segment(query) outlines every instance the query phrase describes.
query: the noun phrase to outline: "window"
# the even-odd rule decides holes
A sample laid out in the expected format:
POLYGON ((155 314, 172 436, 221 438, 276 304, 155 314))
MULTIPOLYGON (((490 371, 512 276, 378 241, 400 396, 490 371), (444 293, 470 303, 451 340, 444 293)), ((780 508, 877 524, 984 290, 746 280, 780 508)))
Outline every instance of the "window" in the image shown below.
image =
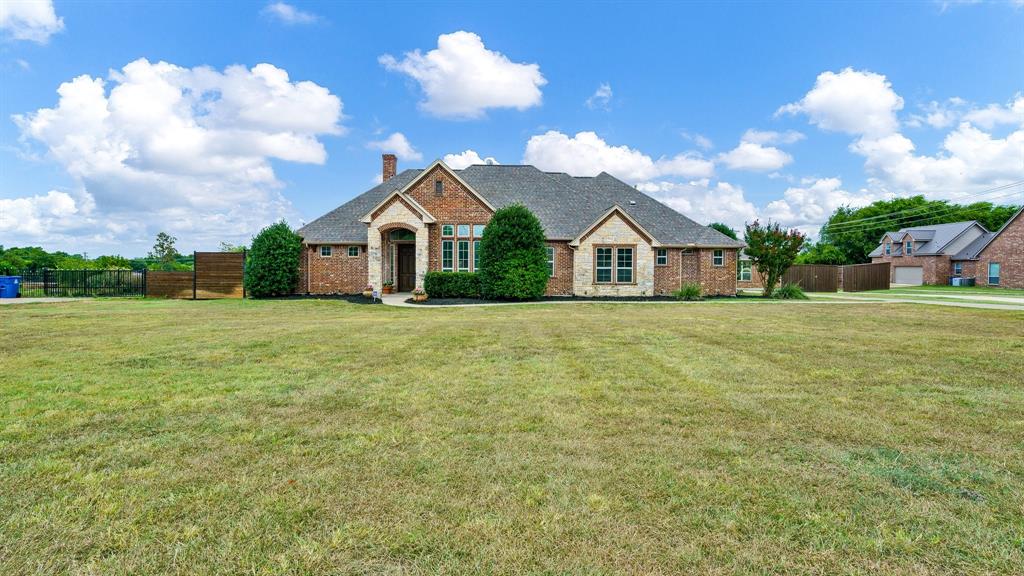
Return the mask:
POLYGON ((449 224, 442 225, 441 233, 442 237, 450 237, 454 236, 454 225, 449 224))
POLYGON ((403 229, 394 229, 389 234, 389 239, 396 241, 414 241, 416 237, 415 233, 409 230, 403 229))
POLYGON ((752 280, 752 265, 751 261, 738 261, 737 276, 737 281, 748 281, 748 282, 752 280))
POLYGON ((885 255, 891 255, 891 243, 886 241, 885 246, 885 255))
POLYGON ((718 267, 724 266, 724 250, 713 250, 713 266, 718 267))
POLYGON ((470 225, 466 224, 458 224, 457 229, 458 237, 462 238, 466 238, 470 237, 470 225))
POLYGON ((452 240, 442 240, 442 253, 441 257, 442 263, 442 271, 452 271, 454 258, 453 253, 454 244, 452 240))
POLYGON ((472 226, 473 230, 473 237, 477 238, 481 238, 484 232, 485 226, 486 225, 476 224, 472 226))
POLYGON ((443 181, 439 179, 434 182, 434 192, 436 196, 442 196, 444 189, 443 181))
POLYGON ((476 239, 473 243, 473 267, 474 271, 479 271, 480 263, 480 241, 476 239))
POLYGON ((908 240, 905 244, 905 246, 904 255, 908 256, 912 255, 913 251, 913 242, 908 240))
POLYGON ((555 265, 555 248, 551 246, 546 247, 547 262, 549 270, 549 277, 554 277, 555 265))
POLYGON ((469 271, 470 255, 470 245, 469 241, 461 240, 458 243, 458 271, 469 271))
POLYGON ((632 283, 633 279, 633 248, 617 248, 616 273, 616 279, 617 283, 632 283))
POLYGON ((360 253, 360 247, 358 246, 349 246, 348 249, 348 256, 351 257, 358 257, 360 253))
POLYGON ((668 263, 668 258, 667 249, 659 248, 656 252, 656 266, 666 266, 668 263))
POLYGON ((332 246, 320 246, 320 256, 323 257, 331 257, 332 255, 332 246))
POLYGON ((611 283, 612 279, 612 248, 608 247, 599 247, 595 249, 595 283, 611 283))
POLYGON ((953 272, 955 276, 959 276, 962 275, 962 263, 960 262, 957 262, 953 263, 953 272))
POLYGON ((990 262, 988 266, 988 284, 994 286, 998 286, 1000 282, 1000 264, 995 262, 990 262))

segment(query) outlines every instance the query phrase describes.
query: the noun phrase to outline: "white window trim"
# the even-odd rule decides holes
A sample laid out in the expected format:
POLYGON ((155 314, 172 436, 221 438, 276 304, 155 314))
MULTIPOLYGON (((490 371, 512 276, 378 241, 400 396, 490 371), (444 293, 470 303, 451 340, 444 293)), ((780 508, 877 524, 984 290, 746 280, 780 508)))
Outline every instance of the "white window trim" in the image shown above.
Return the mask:
POLYGON ((655 266, 667 266, 669 259, 668 254, 668 250, 664 248, 657 248, 655 251, 655 266), (662 262, 662 258, 664 259, 662 262))
POLYGON ((742 260, 737 263, 738 268, 737 277, 737 281, 744 282, 748 282, 752 281, 752 261, 746 261, 742 260), (743 272, 747 272, 747 277, 743 279, 743 272))
POLYGON ((323 258, 327 258, 332 257, 333 253, 332 246, 326 245, 321 245, 319 251, 319 255, 323 258), (328 252, 326 255, 324 252, 325 248, 328 252))
POLYGON ((997 262, 989 262, 988 265, 987 273, 988 284, 994 286, 999 286, 1001 279, 1001 264, 997 262), (992 276, 992 267, 994 264, 997 268, 998 276, 992 276), (995 282, 991 281, 994 277, 995 282))
POLYGON ((359 246, 349 246, 347 249, 348 257, 353 258, 358 257, 360 254, 360 250, 359 246), (351 253, 353 248, 355 249, 355 254, 351 253))
POLYGON ((475 238, 471 243, 471 256, 470 258, 472 267, 472 271, 476 272, 479 271, 478 260, 478 250, 480 242, 480 238, 475 238))
POLYGON ((549 278, 553 278, 555 276, 556 262, 557 257, 555 248, 552 246, 546 246, 546 254, 548 257, 547 263, 548 263, 550 271, 549 278))
POLYGON ((615 284, 615 246, 598 246, 594 248, 594 271, 593 280, 594 284, 615 284), (609 265, 605 267, 598 266, 597 251, 606 249, 610 251, 609 265), (598 280, 598 272, 605 269, 609 270, 609 277, 608 281, 602 281, 598 280))
POLYGON ((724 250, 720 249, 712 250, 712 261, 713 267, 724 267, 725 261, 724 250), (719 259, 721 261, 716 263, 719 259))
POLYGON ((487 226, 483 224, 472 224, 471 227, 471 231, 472 237, 478 239, 482 238, 483 231, 487 226), (478 226, 481 229, 479 234, 477 234, 477 230, 478 226))
POLYGON ((636 250, 634 247, 622 246, 616 246, 614 250, 614 283, 630 285, 636 282, 635 275, 636 261, 635 263, 636 254, 636 250), (620 268, 619 263, 619 253, 623 250, 628 250, 630 254, 630 264, 629 269, 630 277, 628 281, 623 281, 619 279, 619 272, 620 268))
POLYGON ((441 238, 453 238, 455 235, 456 225, 452 224, 442 224, 441 229, 441 238), (451 234, 445 234, 445 230, 446 226, 451 228, 451 234))
POLYGON ((456 270, 460 272, 466 272, 470 271, 472 261, 471 244, 470 240, 466 239, 461 239, 457 241, 455 248, 455 262, 456 270), (467 247, 467 260, 465 268, 462 265, 461 258, 459 252, 459 248, 462 243, 465 243, 467 247))
POLYGON ((911 241, 907 241, 904 245, 904 256, 912 256, 913 254, 913 242, 911 241))
POLYGON ((456 227, 456 237, 461 239, 464 238, 468 239, 472 237, 472 226, 468 224, 457 224, 456 227), (466 234, 462 234, 460 228, 464 226, 467 228, 466 234))

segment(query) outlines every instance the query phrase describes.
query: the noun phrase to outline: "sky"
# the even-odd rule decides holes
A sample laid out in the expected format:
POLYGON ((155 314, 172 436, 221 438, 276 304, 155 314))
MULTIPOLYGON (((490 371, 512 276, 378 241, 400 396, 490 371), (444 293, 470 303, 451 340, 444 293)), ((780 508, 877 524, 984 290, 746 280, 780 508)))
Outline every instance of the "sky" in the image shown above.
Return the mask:
POLYGON ((1024 2, 688 3, 542 3, 81 2, 4 0, 0 5, 0 246, 36 245, 76 253, 144 256, 161 230, 176 236, 181 252, 248 242, 259 229, 282 218, 297 228, 379 183, 382 152, 397 153, 400 170, 443 159, 456 169, 474 163, 526 164, 581 176, 609 172, 701 223, 720 221, 737 228, 755 219, 777 221, 814 235, 835 208, 914 194, 966 202, 1024 203, 1024 186, 992 189, 1024 180, 1024 2))

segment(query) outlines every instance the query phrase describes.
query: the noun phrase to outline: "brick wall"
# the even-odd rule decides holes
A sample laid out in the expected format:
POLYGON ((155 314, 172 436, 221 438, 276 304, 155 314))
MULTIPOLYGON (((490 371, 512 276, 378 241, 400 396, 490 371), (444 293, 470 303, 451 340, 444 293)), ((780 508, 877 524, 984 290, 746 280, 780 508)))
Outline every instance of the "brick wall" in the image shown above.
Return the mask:
MULTIPOLYGON (((674 248, 665 249, 667 253, 667 264, 663 266, 655 264, 654 271, 654 293, 660 295, 667 295, 679 289, 682 283, 682 249, 674 248)), ((658 251, 655 249, 655 258, 658 251)))
POLYGON ((332 245, 332 257, 320 257, 319 246, 304 246, 304 257, 300 259, 300 263, 304 261, 306 266, 300 265, 300 292, 307 292, 306 277, 308 273, 308 294, 354 294, 362 292, 367 282, 367 253, 364 246, 359 246, 359 257, 349 257, 348 252, 348 245, 332 245))
POLYGON ((714 249, 699 249, 700 283, 705 295, 727 295, 734 296, 737 290, 736 277, 736 270, 738 253, 738 249, 723 249, 724 266, 713 266, 713 255, 714 249))
POLYGON ((436 219, 437 223, 428 225, 429 237, 429 270, 441 270, 440 254, 441 246, 441 224, 479 224, 486 225, 494 213, 473 194, 467 190, 447 171, 438 165, 407 192, 414 199, 436 219), (435 183, 439 179, 443 184, 443 193, 439 197, 435 192, 435 183))
POLYGON ((573 268, 574 250, 569 246, 568 242, 562 241, 551 241, 546 244, 555 248, 555 257, 554 276, 550 278, 544 295, 552 296, 565 295, 572 295, 573 291, 573 268))
POLYGON ((923 284, 933 284, 943 285, 948 284, 948 279, 951 275, 951 264, 950 257, 945 255, 929 256, 881 256, 872 258, 872 263, 890 262, 890 281, 895 282, 895 268, 904 266, 915 267, 922 267, 923 284))
POLYGON ((988 273, 989 263, 997 261, 1000 265, 1000 287, 1024 289, 1024 214, 1018 214, 978 256, 976 267, 976 285, 988 285, 988 273))

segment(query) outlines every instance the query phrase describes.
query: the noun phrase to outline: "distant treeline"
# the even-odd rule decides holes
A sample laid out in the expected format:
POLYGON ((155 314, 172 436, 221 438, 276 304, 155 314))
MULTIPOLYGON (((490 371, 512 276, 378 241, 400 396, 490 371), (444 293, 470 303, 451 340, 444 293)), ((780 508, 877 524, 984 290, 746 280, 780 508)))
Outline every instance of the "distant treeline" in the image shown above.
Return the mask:
POLYGON ((151 269, 164 269, 169 267, 182 270, 191 270, 193 265, 193 255, 175 255, 173 264, 167 263, 156 257, 134 258, 129 259, 118 255, 107 255, 91 258, 86 254, 71 254, 61 251, 49 252, 39 247, 19 247, 5 248, 0 245, 0 272, 22 270, 59 269, 70 270, 93 269, 130 269, 134 270, 151 269))

